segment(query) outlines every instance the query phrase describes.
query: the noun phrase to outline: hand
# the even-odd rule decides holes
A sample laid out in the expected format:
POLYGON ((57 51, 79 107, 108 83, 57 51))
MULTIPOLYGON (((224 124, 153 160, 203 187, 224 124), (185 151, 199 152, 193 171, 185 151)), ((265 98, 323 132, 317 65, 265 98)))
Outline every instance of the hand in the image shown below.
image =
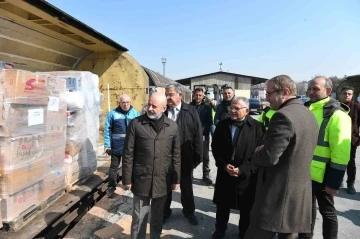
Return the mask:
POLYGON ((229 164, 228 163, 225 167, 225 171, 229 173, 231 175, 233 171, 234 167, 233 165, 229 164))
POLYGON ((172 184, 171 188, 173 189, 171 190, 175 190, 174 191, 179 189, 180 188, 180 184, 172 184))
POLYGON ((264 147, 264 145, 262 145, 258 146, 255 150, 255 153, 263 149, 264 147))
POLYGON ((227 164, 225 169, 228 173, 229 175, 234 177, 238 177, 238 173, 237 175, 239 169, 234 167, 233 165, 229 164, 227 164))
POLYGON ((231 175, 237 177, 241 175, 242 173, 240 169, 241 168, 234 168, 233 171, 234 175, 231 175))
POLYGON ((104 153, 102 154, 107 154, 107 150, 111 150, 111 148, 104 148, 104 153))
POLYGON ((132 186, 132 184, 127 184, 129 185, 123 185, 125 186, 125 190, 131 190, 132 186))
POLYGON ((338 194, 338 190, 330 188, 327 186, 326 186, 324 190, 326 193, 331 195, 334 196, 338 194))

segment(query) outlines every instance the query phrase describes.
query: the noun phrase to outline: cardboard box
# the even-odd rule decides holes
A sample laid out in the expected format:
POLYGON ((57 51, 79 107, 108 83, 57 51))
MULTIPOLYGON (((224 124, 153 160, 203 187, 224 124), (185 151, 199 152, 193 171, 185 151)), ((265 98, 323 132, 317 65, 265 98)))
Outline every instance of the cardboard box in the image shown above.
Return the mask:
POLYGON ((66 185, 70 185, 79 180, 80 178, 80 167, 78 161, 74 161, 74 162, 69 164, 65 164, 65 179, 66 185))
POLYGON ((19 165, 23 165, 30 162, 43 156, 45 148, 45 134, 39 134, 33 135, 18 137, 10 138, 0 138, 0 168, 4 168, 4 167, 8 168, 15 167, 19 165))
POLYGON ((24 189, 36 183, 43 179, 47 172, 47 162, 42 159, 36 159, 31 162, 26 163, 22 165, 17 166, 8 168, 0 167, 0 195, 4 196, 11 195, 24 189))
POLYGON ((45 202, 47 200, 56 193, 65 188, 66 184, 65 183, 65 169, 64 167, 60 169, 49 173, 45 176, 43 182, 43 186, 40 192, 40 200, 41 202, 45 202))
POLYGON ((50 93, 48 85, 49 79, 53 78, 53 76, 34 73, 28 71, 8 69, 0 69, 0 84, 3 90, 5 102, 23 104, 47 105, 48 101, 48 97, 50 93))
POLYGON ((73 158, 76 155, 78 155, 82 147, 82 144, 75 141, 71 141, 69 145, 68 143, 65 148, 65 153, 66 153, 72 156, 73 158))
POLYGON ((1 212, 2 220, 8 222, 14 219, 23 214, 26 214, 28 210, 32 209, 40 204, 39 197, 39 192, 42 186, 42 182, 38 182, 14 194, 4 198, 1 201, 1 212))
POLYGON ((45 133, 46 129, 46 118, 47 110, 46 106, 37 105, 39 106, 32 105, 14 104, 9 103, 5 103, 0 107, 3 107, 2 122, 0 129, 0 136, 7 137, 11 136, 14 137, 18 136, 45 133))

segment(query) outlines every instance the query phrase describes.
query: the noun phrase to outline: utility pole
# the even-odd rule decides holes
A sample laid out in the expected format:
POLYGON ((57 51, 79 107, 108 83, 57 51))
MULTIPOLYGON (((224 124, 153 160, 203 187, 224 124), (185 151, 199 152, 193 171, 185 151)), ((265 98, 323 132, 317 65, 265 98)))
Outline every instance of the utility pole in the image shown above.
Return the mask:
POLYGON ((163 76, 165 76, 165 66, 167 59, 165 58, 161 58, 161 59, 163 66, 163 76))

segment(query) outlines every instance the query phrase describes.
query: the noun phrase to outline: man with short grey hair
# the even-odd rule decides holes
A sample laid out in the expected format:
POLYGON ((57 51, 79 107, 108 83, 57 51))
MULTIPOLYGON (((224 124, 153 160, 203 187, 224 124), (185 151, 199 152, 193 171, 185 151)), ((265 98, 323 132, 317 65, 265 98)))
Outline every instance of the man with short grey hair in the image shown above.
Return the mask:
MULTIPOLYGON (((167 98, 168 110, 167 108, 166 116, 176 122, 179 128, 181 145, 181 179, 180 183, 181 193, 181 200, 184 215, 192 225, 198 225, 198 221, 194 213, 195 211, 195 206, 192 181, 193 179, 193 169, 197 167, 202 162, 203 152, 203 144, 202 137, 203 135, 201 123, 198 113, 194 107, 186 103, 181 100, 182 94, 181 84, 170 84, 165 87, 165 94, 167 98)), ((170 207, 172 199, 172 192, 169 190, 168 198, 165 205, 164 214, 164 222, 172 213, 170 207)))
POLYGON ((216 218, 215 231, 211 239, 219 239, 224 237, 226 231, 231 209, 235 209, 240 210, 240 218, 238 226, 240 239, 244 236, 249 225, 250 219, 250 212, 254 201, 256 185, 257 175, 256 171, 247 167, 247 177, 239 176, 240 169, 246 170, 243 166, 248 164, 248 160, 258 146, 262 144, 264 129, 262 124, 253 119, 249 114, 249 103, 247 98, 243 97, 236 97, 231 101, 230 113, 230 117, 219 122, 215 131, 212 143, 212 150, 217 168, 217 174, 213 201, 216 205, 216 218))
POLYGON ((119 165, 120 165, 126 133, 127 128, 131 120, 139 115, 138 111, 131 106, 131 99, 129 95, 124 94, 119 96, 118 102, 119 106, 115 109, 111 110, 108 114, 105 122, 104 131, 104 152, 111 156, 111 162, 109 170, 109 180, 107 194, 109 198, 113 197, 115 192, 118 176, 119 165))

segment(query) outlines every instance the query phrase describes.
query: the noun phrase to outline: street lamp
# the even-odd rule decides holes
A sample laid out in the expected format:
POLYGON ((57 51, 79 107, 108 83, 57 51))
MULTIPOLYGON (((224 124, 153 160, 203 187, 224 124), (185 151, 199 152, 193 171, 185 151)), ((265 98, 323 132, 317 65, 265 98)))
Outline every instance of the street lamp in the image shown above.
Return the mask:
POLYGON ((165 76, 165 66, 167 59, 165 58, 161 58, 161 59, 163 66, 163 76, 165 76))

